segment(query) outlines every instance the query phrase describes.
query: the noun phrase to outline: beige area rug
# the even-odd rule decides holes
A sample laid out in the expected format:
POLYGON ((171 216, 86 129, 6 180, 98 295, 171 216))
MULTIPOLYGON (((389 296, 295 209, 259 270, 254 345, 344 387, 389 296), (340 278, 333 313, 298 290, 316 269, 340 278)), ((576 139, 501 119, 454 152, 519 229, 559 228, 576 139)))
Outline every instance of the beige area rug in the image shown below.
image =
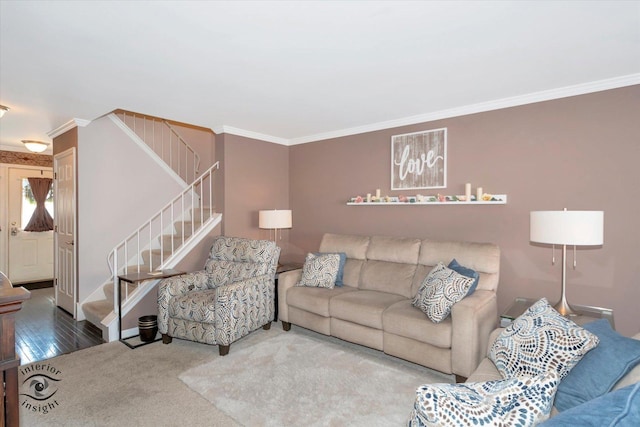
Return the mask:
POLYGON ((247 426, 404 426, 415 401, 415 389, 423 383, 452 382, 452 377, 384 354, 380 352, 294 327, 290 332, 272 331, 273 337, 242 349, 237 349, 232 345, 230 354, 184 372, 179 378, 191 388, 241 424, 247 426))
MULTIPOLYGON (((118 342, 100 345, 40 362, 19 367, 20 416, 20 425, 25 427, 38 426, 92 427, 97 426, 225 426, 239 426, 234 420, 187 387, 178 377, 182 372, 218 358, 218 347, 175 339, 171 345, 165 345, 158 342, 133 350, 118 342), (46 399, 40 401, 27 397, 26 393, 33 395, 38 382, 45 386, 40 392, 40 399, 55 393, 46 399), (38 377, 33 374, 47 375, 50 379, 38 377)), ((237 350, 261 340, 268 339, 267 331, 260 330, 235 344, 237 350)))

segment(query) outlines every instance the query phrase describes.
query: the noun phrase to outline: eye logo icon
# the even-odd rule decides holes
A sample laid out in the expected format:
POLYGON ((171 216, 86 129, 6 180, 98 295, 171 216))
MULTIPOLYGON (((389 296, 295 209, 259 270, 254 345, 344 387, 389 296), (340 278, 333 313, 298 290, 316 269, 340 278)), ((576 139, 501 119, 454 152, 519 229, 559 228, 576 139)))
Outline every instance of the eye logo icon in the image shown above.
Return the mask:
POLYGON ((21 400, 20 404, 22 408, 28 411, 44 415, 48 414, 60 405, 58 401, 59 397, 54 397, 58 391, 61 380, 61 372, 53 366, 49 364, 41 364, 37 363, 20 369, 21 384, 20 389, 21 400))
POLYGON ((26 386, 27 391, 21 394, 32 399, 39 401, 43 401, 48 399, 54 395, 57 391, 57 387, 55 383, 61 380, 59 380, 43 374, 37 374, 29 377, 23 382, 23 386, 26 386))

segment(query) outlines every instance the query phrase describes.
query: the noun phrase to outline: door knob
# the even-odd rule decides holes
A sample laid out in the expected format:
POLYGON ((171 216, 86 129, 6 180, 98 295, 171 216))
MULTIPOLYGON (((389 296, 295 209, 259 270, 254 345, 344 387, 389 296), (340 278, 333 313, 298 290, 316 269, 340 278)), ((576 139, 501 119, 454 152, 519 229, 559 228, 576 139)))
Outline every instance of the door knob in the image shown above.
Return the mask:
POLYGON ((20 230, 15 226, 12 226, 10 230, 11 237, 12 236, 16 236, 20 230))

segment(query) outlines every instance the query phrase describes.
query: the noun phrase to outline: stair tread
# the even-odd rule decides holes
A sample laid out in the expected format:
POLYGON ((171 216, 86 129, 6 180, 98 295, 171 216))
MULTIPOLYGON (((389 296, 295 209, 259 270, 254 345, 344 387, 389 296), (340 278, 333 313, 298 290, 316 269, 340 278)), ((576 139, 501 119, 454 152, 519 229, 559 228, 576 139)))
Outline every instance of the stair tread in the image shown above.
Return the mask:
POLYGON ((82 305, 82 308, 86 318, 86 320, 98 327, 100 327, 102 319, 103 319, 113 311, 113 307, 112 302, 106 300, 99 300, 95 301, 87 302, 82 305))

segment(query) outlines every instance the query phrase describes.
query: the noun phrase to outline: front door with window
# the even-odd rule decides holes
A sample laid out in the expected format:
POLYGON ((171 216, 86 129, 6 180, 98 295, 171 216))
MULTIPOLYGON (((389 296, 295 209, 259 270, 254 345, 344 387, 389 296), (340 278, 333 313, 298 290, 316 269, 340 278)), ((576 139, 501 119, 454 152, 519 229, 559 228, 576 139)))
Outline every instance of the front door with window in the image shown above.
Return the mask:
MULTIPOLYGON (((23 231, 30 220, 36 206, 35 200, 30 188, 28 178, 32 177, 39 178, 52 178, 52 169, 46 169, 9 168, 9 226, 8 277, 14 283, 21 283, 48 280, 52 280, 54 275, 53 271, 53 231, 35 232, 23 231)), ((53 217, 53 206, 52 193, 51 191, 44 206, 53 217)))

